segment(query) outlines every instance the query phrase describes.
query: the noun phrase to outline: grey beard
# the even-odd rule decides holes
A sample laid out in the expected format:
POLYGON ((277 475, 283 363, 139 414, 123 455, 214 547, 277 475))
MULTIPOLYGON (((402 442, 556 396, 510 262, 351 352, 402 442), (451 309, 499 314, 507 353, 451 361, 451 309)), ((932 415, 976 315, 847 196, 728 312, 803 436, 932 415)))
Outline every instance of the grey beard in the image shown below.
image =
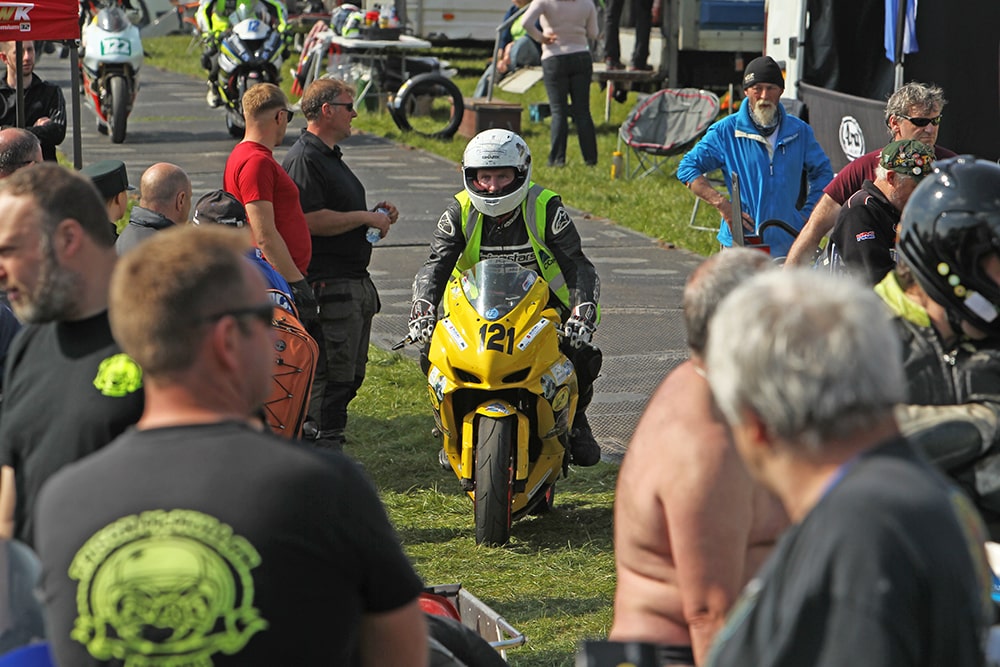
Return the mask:
POLYGON ((751 118, 756 126, 762 130, 772 130, 778 125, 779 117, 777 106, 769 107, 762 112, 758 109, 751 106, 750 111, 751 118))

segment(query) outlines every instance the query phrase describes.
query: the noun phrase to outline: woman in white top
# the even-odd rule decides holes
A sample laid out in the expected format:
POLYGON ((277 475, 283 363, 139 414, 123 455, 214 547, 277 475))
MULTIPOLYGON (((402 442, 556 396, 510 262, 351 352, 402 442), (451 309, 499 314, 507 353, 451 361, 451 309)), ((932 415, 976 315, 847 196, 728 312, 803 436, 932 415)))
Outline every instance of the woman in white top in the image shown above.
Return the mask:
POLYGON ((533 0, 524 17, 524 23, 530 36, 542 44, 542 64, 544 80, 551 111, 551 141, 548 163, 551 167, 565 165, 569 115, 573 116, 584 161, 588 165, 595 165, 598 158, 595 127, 590 111, 589 95, 593 69, 588 40, 596 39, 598 35, 597 13, 593 0, 533 0), (535 26, 536 19, 540 21, 542 31, 535 26))

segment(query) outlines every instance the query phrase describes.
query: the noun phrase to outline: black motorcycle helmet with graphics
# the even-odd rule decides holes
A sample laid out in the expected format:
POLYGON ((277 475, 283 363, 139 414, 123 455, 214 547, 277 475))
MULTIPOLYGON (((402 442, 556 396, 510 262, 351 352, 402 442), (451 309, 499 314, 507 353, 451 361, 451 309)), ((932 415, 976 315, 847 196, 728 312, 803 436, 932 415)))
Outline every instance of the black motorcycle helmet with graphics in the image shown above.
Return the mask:
POLYGON ((944 307, 952 320, 963 320, 989 335, 1000 335, 1000 286, 983 270, 983 260, 991 254, 1000 254, 1000 164, 964 155, 936 163, 934 172, 922 180, 913 192, 902 213, 898 249, 917 282, 932 299, 944 307))

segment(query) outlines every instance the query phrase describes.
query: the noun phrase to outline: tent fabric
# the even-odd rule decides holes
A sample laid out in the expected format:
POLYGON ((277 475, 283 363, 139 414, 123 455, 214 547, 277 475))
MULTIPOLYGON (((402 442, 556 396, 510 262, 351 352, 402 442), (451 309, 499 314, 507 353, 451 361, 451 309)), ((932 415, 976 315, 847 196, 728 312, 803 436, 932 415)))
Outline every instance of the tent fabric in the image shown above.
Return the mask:
POLYGON ((81 35, 78 19, 79 13, 79 0, 39 0, 34 2, 0 2, 0 41, 63 40, 79 39, 81 35))

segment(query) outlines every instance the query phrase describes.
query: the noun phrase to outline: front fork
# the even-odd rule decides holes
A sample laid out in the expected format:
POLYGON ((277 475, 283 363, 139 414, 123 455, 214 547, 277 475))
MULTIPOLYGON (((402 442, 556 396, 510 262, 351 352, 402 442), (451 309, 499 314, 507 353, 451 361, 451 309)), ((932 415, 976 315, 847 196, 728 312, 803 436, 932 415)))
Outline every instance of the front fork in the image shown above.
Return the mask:
POLYGON ((461 466, 460 483, 464 491, 474 491, 475 481, 472 475, 474 470, 476 441, 475 434, 476 417, 483 416, 499 419, 514 416, 517 420, 517 435, 514 452, 516 466, 515 470, 514 493, 523 493, 528 476, 529 458, 530 423, 528 417, 506 401, 493 399, 479 405, 476 409, 466 414, 463 420, 461 443, 461 466))

